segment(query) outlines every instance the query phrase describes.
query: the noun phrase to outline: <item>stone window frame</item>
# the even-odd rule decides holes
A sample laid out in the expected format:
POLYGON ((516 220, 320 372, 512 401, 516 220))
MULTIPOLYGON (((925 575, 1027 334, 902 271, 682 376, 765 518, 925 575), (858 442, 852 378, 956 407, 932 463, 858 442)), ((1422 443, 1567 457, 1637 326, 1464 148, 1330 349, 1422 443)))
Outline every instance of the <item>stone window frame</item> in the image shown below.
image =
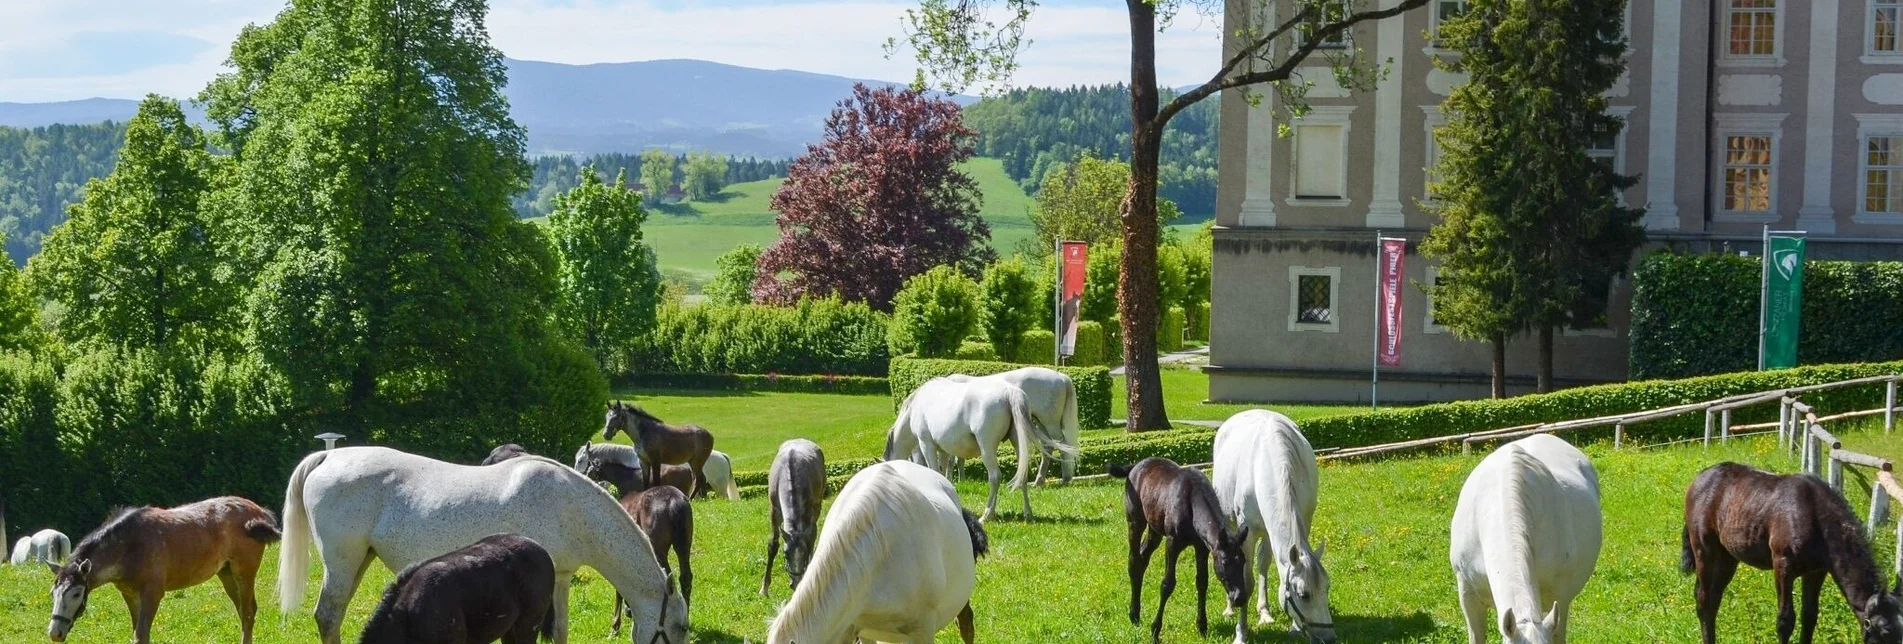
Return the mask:
POLYGON ((1290 291, 1288 304, 1287 325, 1288 332, 1316 331, 1330 333, 1340 332, 1341 308, 1341 268, 1337 266, 1315 267, 1292 265, 1288 269, 1290 291), (1328 322, 1322 323, 1299 322, 1301 292, 1300 281, 1303 276, 1323 276, 1329 278, 1329 309, 1331 314, 1328 322))

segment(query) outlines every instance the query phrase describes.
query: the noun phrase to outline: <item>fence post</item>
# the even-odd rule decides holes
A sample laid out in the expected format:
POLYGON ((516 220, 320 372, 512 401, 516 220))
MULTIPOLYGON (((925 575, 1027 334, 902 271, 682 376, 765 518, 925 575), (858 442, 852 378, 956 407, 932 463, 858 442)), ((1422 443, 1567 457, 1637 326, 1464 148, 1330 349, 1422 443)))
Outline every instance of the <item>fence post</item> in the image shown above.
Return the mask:
POLYGON ((1704 427, 1704 446, 1710 446, 1713 436, 1714 411, 1708 408, 1705 410, 1704 427))
POLYGON ((1797 435, 1800 446, 1800 470, 1806 473, 1816 473, 1812 464, 1812 454, 1814 450, 1814 440, 1806 430, 1797 435))
POLYGON ((1722 411, 1720 419, 1720 428, 1721 442, 1728 443, 1730 432, 1732 413, 1731 408, 1727 408, 1722 411))
POLYGON ((1842 494, 1843 466, 1842 462, 1834 458, 1827 458, 1828 464, 1828 481, 1833 489, 1842 494))
POLYGON ((1887 518, 1889 503, 1887 490, 1880 480, 1873 484, 1871 495, 1871 504, 1867 526, 1865 532, 1866 538, 1874 535, 1875 531, 1887 518))
POLYGON ((1790 434, 1790 398, 1781 396, 1779 403, 1778 430, 1778 444, 1780 449, 1788 449, 1791 445, 1790 434))
POLYGON ((1885 434, 1889 434, 1894 426, 1896 401, 1898 390, 1898 380, 1894 378, 1887 382, 1886 387, 1884 418, 1884 428, 1885 434))
POLYGON ((1898 520, 1896 526, 1896 551, 1895 558, 1896 564, 1894 573, 1903 574, 1903 520, 1898 520))
POLYGON ((1614 446, 1616 450, 1621 447, 1623 442, 1623 438, 1625 434, 1625 427, 1624 423, 1617 423, 1615 426, 1614 446))

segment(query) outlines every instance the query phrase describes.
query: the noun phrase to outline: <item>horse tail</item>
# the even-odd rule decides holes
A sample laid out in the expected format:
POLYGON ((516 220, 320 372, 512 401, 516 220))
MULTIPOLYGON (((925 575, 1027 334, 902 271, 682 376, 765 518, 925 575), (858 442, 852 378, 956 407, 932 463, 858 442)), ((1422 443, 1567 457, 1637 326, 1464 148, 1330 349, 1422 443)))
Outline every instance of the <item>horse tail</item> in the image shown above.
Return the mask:
POLYGON ((255 518, 247 521, 244 525, 247 536, 261 544, 271 544, 279 541, 282 535, 279 529, 267 518, 255 518))
POLYGON ((1133 465, 1113 463, 1109 463, 1106 467, 1107 473, 1114 478, 1123 479, 1127 479, 1132 469, 1133 465))
POLYGON ((1010 488, 1015 489, 1023 487, 1029 479, 1033 457, 1038 447, 1031 433, 1033 426, 1029 416, 1025 395, 1021 389, 1012 388, 1007 391, 1006 399, 1009 408, 1017 447, 1017 471, 1010 488))
POLYGON ((278 589, 281 620, 286 619, 301 606, 308 583, 308 569, 314 528, 308 515, 303 498, 305 481, 309 474, 326 460, 327 452, 316 452, 304 458, 292 473, 285 493, 282 540, 279 552, 278 589))
MULTIPOLYGON (((551 595, 549 608, 545 612, 544 616, 539 626, 538 632, 539 636, 542 641, 553 641, 555 637, 555 621, 556 613, 551 595)), ((626 610, 625 606, 616 606, 614 610, 621 611, 626 610)))
POLYGON ((988 554, 988 536, 977 516, 968 510, 961 507, 960 510, 967 528, 973 551, 974 559, 988 554))
POLYGON ((1681 573, 1688 574, 1695 572, 1696 564, 1690 542, 1689 525, 1681 529, 1681 555, 1679 566, 1681 573))

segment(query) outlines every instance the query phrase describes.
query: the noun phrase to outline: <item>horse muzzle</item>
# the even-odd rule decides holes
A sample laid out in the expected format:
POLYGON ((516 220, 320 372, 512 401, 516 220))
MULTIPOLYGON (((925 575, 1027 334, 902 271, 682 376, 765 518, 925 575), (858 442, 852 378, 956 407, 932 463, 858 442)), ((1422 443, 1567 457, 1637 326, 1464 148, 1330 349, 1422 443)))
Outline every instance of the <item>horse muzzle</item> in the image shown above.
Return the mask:
POLYGON ((50 641, 57 643, 65 641, 67 635, 70 630, 72 625, 70 621, 63 622, 56 618, 47 626, 47 636, 50 641))

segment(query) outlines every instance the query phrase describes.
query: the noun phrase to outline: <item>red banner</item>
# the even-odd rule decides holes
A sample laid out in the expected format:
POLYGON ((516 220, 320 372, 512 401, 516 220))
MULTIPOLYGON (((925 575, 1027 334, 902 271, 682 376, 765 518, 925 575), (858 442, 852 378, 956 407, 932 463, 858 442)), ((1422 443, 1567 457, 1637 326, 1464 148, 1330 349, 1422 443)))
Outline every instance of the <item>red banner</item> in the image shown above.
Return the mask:
POLYGON ((1086 256, 1086 243, 1063 241, 1058 244, 1060 261, 1057 312, 1059 351, 1062 356, 1074 356, 1075 330, 1078 324, 1087 271, 1086 256))
POLYGON ((1382 239, 1380 246, 1378 307, 1379 313, 1377 358, 1381 366, 1399 366, 1403 323, 1402 284, 1404 280, 1404 260, 1406 244, 1405 239, 1382 239))

